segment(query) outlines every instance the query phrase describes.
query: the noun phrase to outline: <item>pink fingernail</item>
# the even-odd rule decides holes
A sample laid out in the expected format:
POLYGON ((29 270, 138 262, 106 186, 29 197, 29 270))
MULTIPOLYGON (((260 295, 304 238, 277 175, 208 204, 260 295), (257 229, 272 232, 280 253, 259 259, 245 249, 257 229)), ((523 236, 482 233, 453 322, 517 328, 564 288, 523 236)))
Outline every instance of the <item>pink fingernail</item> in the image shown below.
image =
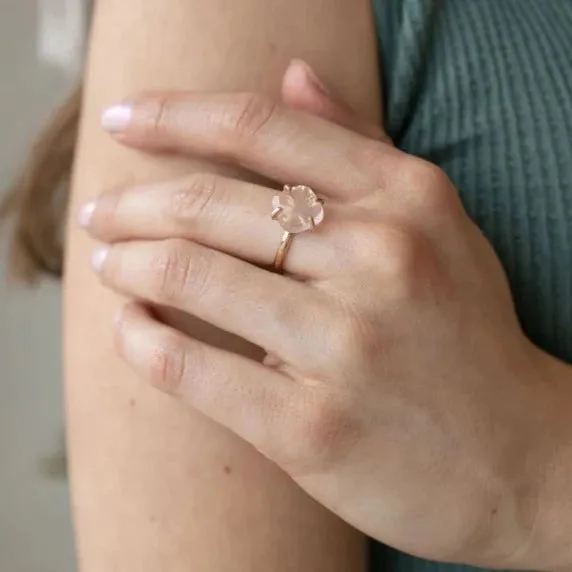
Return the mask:
POLYGON ((299 65, 303 70, 308 80, 316 89, 324 94, 324 95, 331 96, 331 93, 329 89, 325 84, 318 76, 312 67, 308 63, 301 59, 295 59, 292 63, 299 65))
POLYGON ((133 114, 132 106, 125 104, 110 106, 102 113, 101 122, 103 129, 111 133, 115 133, 123 131, 131 122, 133 114))
POLYGON ((104 264, 109 253, 109 247, 103 246, 104 247, 99 247, 93 251, 91 258, 91 266, 96 272, 100 272, 104 264))
POLYGON ((96 209, 96 201, 90 201, 82 206, 79 211, 78 216, 78 223, 81 228, 86 228, 90 226, 91 220, 96 209))

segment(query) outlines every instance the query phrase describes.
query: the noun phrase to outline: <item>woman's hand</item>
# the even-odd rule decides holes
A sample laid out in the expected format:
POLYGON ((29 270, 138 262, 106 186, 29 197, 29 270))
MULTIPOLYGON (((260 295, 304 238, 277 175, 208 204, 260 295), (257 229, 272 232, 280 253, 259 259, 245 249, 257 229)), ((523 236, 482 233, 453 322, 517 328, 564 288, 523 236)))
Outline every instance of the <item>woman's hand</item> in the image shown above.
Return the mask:
POLYGON ((255 94, 161 94, 140 97, 106 114, 106 126, 121 143, 150 151, 189 153, 239 165, 280 183, 310 185, 325 202, 324 223, 295 237, 285 263, 286 276, 269 272, 283 232, 271 216, 272 188, 198 173, 183 180, 113 191, 85 208, 81 219, 95 237, 108 244, 95 252, 93 262, 104 283, 130 297, 183 310, 263 347, 273 358, 263 365, 193 340, 163 324, 139 304, 128 305, 117 323, 117 343, 122 356, 144 377, 234 431, 283 468, 314 498, 366 533, 393 546, 424 557, 495 567, 535 567, 530 539, 538 512, 544 471, 557 444, 551 423, 556 393, 545 376, 550 358, 532 345, 520 330, 503 270, 492 249, 465 212, 453 185, 438 167, 393 148, 374 126, 367 126, 336 105, 322 91, 297 101, 285 84, 285 106, 255 94), (317 117, 291 107, 304 107, 324 117, 317 117))

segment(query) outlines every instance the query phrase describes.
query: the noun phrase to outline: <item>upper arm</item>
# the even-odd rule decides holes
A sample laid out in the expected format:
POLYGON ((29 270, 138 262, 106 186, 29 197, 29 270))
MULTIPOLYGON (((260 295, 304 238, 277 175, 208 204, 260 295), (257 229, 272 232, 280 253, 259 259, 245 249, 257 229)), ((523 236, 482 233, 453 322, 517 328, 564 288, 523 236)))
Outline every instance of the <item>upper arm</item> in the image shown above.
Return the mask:
MULTIPOLYGON (((291 570, 357 570, 364 556, 363 539, 312 501, 282 472, 233 435, 141 383, 116 356, 112 344, 113 316, 121 302, 118 296, 102 288, 89 269, 89 255, 94 245, 77 229, 73 218, 80 204, 113 187, 135 180, 163 179, 198 169, 215 168, 192 160, 152 157, 120 147, 105 136, 99 126, 100 109, 139 90, 160 89, 213 90, 252 90, 276 94, 287 62, 294 57, 304 57, 356 109, 377 120, 380 106, 376 45, 368 0, 121 0, 97 0, 88 62, 85 95, 66 246, 65 306, 67 403, 72 486, 79 550, 83 570, 192 571, 291 570)), ((191 333, 221 344, 220 335, 190 320, 183 325, 191 333)), ((225 343, 240 351, 250 351, 245 343, 226 339, 225 343)))

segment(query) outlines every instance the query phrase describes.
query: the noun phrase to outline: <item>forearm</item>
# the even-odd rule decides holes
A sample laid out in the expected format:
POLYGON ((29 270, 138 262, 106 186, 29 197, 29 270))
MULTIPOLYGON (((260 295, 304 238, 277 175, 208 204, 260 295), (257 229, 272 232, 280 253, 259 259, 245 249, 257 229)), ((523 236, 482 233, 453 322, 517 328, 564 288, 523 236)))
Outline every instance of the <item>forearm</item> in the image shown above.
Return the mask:
MULTIPOLYGON (((215 425, 140 383, 116 357, 112 342, 113 319, 120 298, 100 287, 87 262, 93 245, 75 229, 73 217, 81 203, 125 182, 156 180, 214 167, 196 162, 151 157, 122 149, 103 134, 98 123, 101 109, 142 89, 257 90, 277 94, 279 79, 290 57, 303 56, 353 105, 371 118, 378 118, 379 100, 375 47, 368 2, 351 0, 244 0, 240 2, 193 0, 125 0, 121 2, 98 0, 91 44, 83 119, 74 184, 66 268, 66 376, 72 487, 79 552, 83 571, 118 570, 171 570, 216 571, 359 570, 364 560, 364 540, 300 492, 287 477, 247 445, 215 425)), ((180 325, 193 334, 247 353, 255 350, 189 320, 180 325)))

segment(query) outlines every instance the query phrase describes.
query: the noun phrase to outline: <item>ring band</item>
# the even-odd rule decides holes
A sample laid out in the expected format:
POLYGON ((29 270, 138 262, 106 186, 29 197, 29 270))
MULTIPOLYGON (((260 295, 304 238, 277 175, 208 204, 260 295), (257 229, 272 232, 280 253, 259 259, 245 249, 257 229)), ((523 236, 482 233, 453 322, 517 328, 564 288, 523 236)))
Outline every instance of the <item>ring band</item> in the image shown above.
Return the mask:
POLYGON ((273 264, 274 269, 279 273, 283 273, 284 262, 294 238, 295 234, 287 231, 284 231, 282 235, 281 242, 275 256, 273 264))
POLYGON ((285 185, 283 191, 276 194, 272 200, 272 211, 271 218, 279 223, 283 230, 282 238, 274 259, 273 267, 278 273, 283 273, 285 260, 295 235, 313 229, 322 222, 324 215, 323 200, 319 198, 310 187, 302 185, 291 186, 285 185))

